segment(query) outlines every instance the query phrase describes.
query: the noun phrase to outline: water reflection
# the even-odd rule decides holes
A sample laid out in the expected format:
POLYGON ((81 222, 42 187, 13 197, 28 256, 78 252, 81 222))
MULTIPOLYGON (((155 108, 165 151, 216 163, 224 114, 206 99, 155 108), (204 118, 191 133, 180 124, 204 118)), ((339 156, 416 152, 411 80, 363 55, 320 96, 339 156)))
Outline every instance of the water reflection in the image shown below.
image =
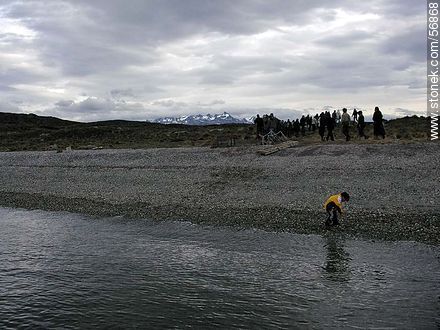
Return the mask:
POLYGON ((244 328, 248 329, 345 328, 438 328, 439 313, 438 308, 440 263, 438 247, 430 247, 414 242, 374 242, 349 239, 336 231, 329 231, 326 236, 306 235, 196 226, 186 223, 112 218, 100 219, 65 213, 0 209, 0 329, 35 328, 111 329, 120 328, 162 329, 177 328, 244 328))
POLYGON ((351 260, 350 255, 344 248, 345 244, 345 240, 339 237, 329 236, 326 240, 326 263, 324 267, 326 279, 327 277, 329 280, 338 281, 348 281, 350 278, 350 269, 349 264, 351 260))

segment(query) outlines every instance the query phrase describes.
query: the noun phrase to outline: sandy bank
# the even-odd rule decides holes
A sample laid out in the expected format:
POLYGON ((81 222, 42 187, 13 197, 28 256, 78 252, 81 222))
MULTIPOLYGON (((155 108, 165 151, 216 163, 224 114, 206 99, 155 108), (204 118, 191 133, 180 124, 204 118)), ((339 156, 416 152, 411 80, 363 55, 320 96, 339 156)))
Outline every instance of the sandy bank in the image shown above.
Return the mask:
POLYGON ((255 148, 235 148, 219 149, 199 148, 75 151, 61 153, 49 152, 26 152, 0 153, 0 205, 7 206, 71 211, 101 216, 120 215, 158 219, 180 219, 203 223, 292 231, 300 233, 324 233, 322 204, 327 195, 344 190, 352 196, 346 219, 342 220, 341 230, 350 235, 374 238, 416 240, 436 244, 440 243, 439 172, 439 144, 419 143, 415 144, 334 144, 305 146, 288 149, 270 156, 258 156, 255 148))

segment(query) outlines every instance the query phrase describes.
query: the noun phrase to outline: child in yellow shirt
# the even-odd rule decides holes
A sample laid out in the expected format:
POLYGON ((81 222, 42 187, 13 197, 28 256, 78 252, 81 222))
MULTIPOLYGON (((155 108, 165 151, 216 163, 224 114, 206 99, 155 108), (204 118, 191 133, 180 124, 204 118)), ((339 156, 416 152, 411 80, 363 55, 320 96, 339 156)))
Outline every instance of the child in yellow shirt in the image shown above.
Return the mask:
POLYGON ((328 226, 335 225, 339 225, 338 217, 338 213, 342 215, 342 203, 347 202, 348 202, 350 198, 348 193, 347 192, 343 192, 338 194, 330 196, 326 201, 324 204, 324 209, 325 209, 328 216, 325 223, 328 226))

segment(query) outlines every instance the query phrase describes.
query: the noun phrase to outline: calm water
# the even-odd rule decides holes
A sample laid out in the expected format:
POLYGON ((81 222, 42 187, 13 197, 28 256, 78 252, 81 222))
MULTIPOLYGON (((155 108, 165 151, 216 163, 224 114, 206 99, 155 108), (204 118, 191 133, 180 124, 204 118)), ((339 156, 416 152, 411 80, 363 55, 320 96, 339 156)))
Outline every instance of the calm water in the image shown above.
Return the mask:
POLYGON ((166 222, 158 223, 146 220, 128 220, 120 218, 97 219, 74 214, 0 208, 0 328, 30 327, 35 328, 157 328, 212 327, 228 328, 237 327, 257 329, 274 328, 438 328, 440 324, 440 248, 412 242, 382 242, 348 240, 334 233, 327 237, 298 235, 247 230, 243 231, 196 226, 188 223, 166 222))

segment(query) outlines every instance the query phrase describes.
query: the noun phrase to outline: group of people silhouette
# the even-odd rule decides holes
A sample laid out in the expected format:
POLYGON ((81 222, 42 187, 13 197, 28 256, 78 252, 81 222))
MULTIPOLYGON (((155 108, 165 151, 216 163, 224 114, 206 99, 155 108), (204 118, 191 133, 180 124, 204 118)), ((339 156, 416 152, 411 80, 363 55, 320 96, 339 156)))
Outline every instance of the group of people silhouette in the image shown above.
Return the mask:
MULTIPOLYGON (((295 120, 289 120, 286 121, 278 119, 272 112, 270 115, 266 114, 262 117, 258 114, 254 121, 257 131, 257 139, 271 132, 281 132, 289 138, 296 137, 305 136, 306 132, 313 133, 317 130, 322 141, 335 140, 335 136, 334 131, 336 127, 340 125, 346 141, 351 140, 350 129, 352 125, 356 126, 359 138, 369 139, 364 131, 366 126, 365 118, 361 110, 354 109, 350 117, 347 108, 343 108, 341 113, 339 109, 332 112, 324 111, 314 116, 309 114, 303 115, 295 120)), ((373 133, 376 138, 380 137, 385 138, 385 131, 383 123, 383 116, 379 108, 376 105, 373 116, 373 133)))

